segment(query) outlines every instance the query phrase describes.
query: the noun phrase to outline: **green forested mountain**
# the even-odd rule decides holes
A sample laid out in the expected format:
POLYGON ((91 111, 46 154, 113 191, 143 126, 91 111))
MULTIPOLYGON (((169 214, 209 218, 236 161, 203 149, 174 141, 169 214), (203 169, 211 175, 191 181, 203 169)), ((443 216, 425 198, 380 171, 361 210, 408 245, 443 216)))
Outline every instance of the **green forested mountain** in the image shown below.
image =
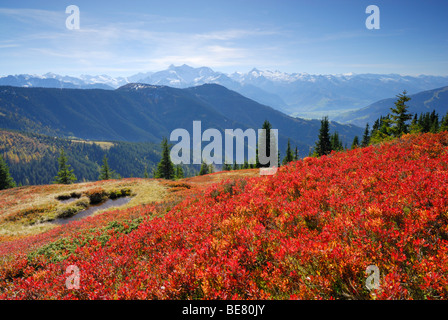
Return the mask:
MULTIPOLYGON (((129 84, 114 90, 88 89, 25 88, 15 87, 0 87, 0 128, 19 130, 63 137, 74 137, 82 139, 126 141, 136 142, 147 141, 158 143, 176 128, 185 128, 191 132, 193 120, 201 120, 203 129, 215 128, 223 132, 225 129, 248 128, 259 129, 264 120, 269 120, 274 129, 279 129, 279 151, 284 152, 289 137, 293 146, 298 146, 301 156, 308 154, 309 148, 313 145, 319 129, 320 120, 304 120, 288 116, 267 106, 262 105, 235 92, 218 85, 205 85, 188 89, 178 89, 165 86, 158 86, 139 84, 129 84)), ((331 128, 338 131, 344 142, 351 142, 354 136, 362 134, 362 129, 351 125, 340 125, 332 122, 331 128)))
MULTIPOLYGON (((160 148, 159 144, 144 142, 139 143, 123 142, 104 142, 78 141, 35 134, 0 130, 0 155, 2 155, 9 167, 11 175, 18 184, 26 185, 31 184, 48 184, 52 182, 57 173, 59 150, 64 149, 69 163, 73 169, 79 182, 86 181, 97 181, 104 156, 108 157, 110 168, 123 177, 144 177, 145 167, 151 178, 154 169, 160 159, 160 148)), ((186 167, 187 173, 191 174, 186 167)))
MULTIPOLYGON (((413 115, 435 111, 437 113, 444 116, 448 111, 448 86, 439 88, 420 92, 416 94, 410 95, 411 100, 407 103, 409 107, 409 112, 413 115)), ((358 126, 364 126, 368 123, 373 124, 375 120, 382 116, 386 115, 394 104, 396 97, 392 98, 384 99, 358 110, 340 114, 340 115, 334 117, 335 120, 344 123, 351 123, 358 126)))

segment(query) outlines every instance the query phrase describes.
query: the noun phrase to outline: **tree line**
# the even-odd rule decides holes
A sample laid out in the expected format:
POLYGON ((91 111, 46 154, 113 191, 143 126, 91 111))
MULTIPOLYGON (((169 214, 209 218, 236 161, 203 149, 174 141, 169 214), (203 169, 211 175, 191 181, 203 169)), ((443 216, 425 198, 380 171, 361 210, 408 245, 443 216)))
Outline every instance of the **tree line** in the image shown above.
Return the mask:
MULTIPOLYGON (((390 108, 390 112, 385 116, 380 116, 374 123, 371 130, 367 122, 362 138, 355 136, 350 148, 365 147, 371 144, 376 144, 385 141, 400 137, 405 134, 412 133, 436 133, 444 131, 448 131, 448 112, 441 120, 435 111, 412 115, 408 110, 407 102, 411 100, 406 91, 398 95, 393 107, 390 108)), ((316 143, 314 149, 310 152, 309 156, 318 157, 329 154, 333 151, 340 151, 349 149, 347 146, 343 146, 337 131, 330 135, 328 117, 324 117, 321 121, 321 125, 316 143)))

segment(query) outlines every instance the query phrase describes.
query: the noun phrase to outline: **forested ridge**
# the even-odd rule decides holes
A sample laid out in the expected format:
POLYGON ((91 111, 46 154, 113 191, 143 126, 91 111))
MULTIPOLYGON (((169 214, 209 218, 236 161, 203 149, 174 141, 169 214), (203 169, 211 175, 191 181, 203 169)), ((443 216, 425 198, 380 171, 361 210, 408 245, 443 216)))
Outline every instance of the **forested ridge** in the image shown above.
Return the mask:
POLYGON ((9 167, 11 175, 18 185, 29 185, 48 184, 53 182, 58 170, 58 160, 60 149, 64 150, 79 182, 98 180, 100 167, 106 154, 110 166, 120 177, 144 177, 145 168, 149 177, 153 177, 153 169, 160 160, 160 145, 148 142, 121 142, 116 141, 104 142, 85 141, 65 139, 38 134, 4 130, 0 129, 0 154, 9 167))

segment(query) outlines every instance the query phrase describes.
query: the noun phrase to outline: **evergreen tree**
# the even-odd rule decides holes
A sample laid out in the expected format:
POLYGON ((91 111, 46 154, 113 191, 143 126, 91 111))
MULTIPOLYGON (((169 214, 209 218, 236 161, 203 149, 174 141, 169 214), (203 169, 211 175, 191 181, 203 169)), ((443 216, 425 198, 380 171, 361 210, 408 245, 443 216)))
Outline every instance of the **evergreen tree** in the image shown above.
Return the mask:
POLYGON ((259 161, 258 151, 258 147, 257 145, 256 152, 256 158, 254 168, 260 168, 261 166, 260 162, 259 161))
POLYGON ((2 190, 7 189, 15 187, 15 183, 13 179, 10 174, 9 169, 6 163, 0 155, 0 190, 2 190))
POLYGON ((175 172, 174 165, 171 160, 169 146, 167 138, 163 138, 161 145, 162 147, 162 157, 157 167, 155 177, 169 180, 173 180, 175 177, 175 172))
POLYGON ((226 171, 230 171, 232 170, 232 166, 230 164, 226 163, 223 164, 223 169, 221 170, 226 171))
MULTIPOLYGON (((266 157, 270 157, 271 153, 270 146, 271 148, 271 132, 272 126, 268 120, 265 120, 262 126, 262 129, 264 129, 266 133, 265 139, 261 140, 261 145, 264 145, 265 147, 266 152, 265 153, 266 157)), ((258 151, 259 151, 257 147, 256 158, 257 168, 264 167, 269 167, 269 163, 265 164, 261 164, 259 161, 258 151)))
POLYGON ((331 150, 339 151, 343 150, 343 146, 342 141, 339 137, 339 136, 338 132, 334 132, 330 137, 331 150))
POLYGON ((412 99, 406 95, 406 90, 401 94, 397 95, 398 100, 394 103, 396 108, 391 108, 391 122, 392 126, 391 128, 391 132, 394 137, 399 137, 404 134, 408 133, 408 126, 407 121, 412 119, 412 115, 408 113, 408 107, 405 103, 412 99))
POLYGON ((381 116, 378 122, 379 123, 375 122, 375 124, 379 124, 375 127, 379 129, 373 129, 370 140, 372 144, 383 142, 381 141, 387 140, 392 138, 391 135, 391 123, 390 116, 389 114, 385 117, 381 116))
POLYGON ((233 165, 233 170, 239 170, 240 168, 240 167, 236 162, 236 160, 233 165))
POLYGON ((429 132, 433 133, 437 133, 439 130, 439 123, 438 118, 439 120, 438 114, 437 114, 434 109, 430 116, 430 123, 431 123, 429 132))
POLYGON ((59 170, 54 182, 54 183, 59 184, 70 184, 76 181, 77 179, 73 172, 74 170, 69 168, 71 167, 67 162, 67 158, 65 154, 64 149, 60 149, 60 155, 58 160, 59 166, 59 170))
POLYGON ((297 161, 299 160, 299 155, 298 148, 296 145, 294 155, 294 160, 297 161))
POLYGON ((177 165, 176 168, 176 175, 175 173, 176 179, 182 179, 184 178, 184 174, 183 169, 181 165, 177 165))
POLYGON ((315 148, 315 155, 319 157, 325 155, 329 154, 332 150, 331 149, 331 144, 329 130, 329 122, 328 117, 324 117, 321 121, 321 126, 315 148))
POLYGON ((355 136, 351 147, 352 150, 358 147, 359 145, 359 140, 358 136, 355 136))
POLYGON ((286 152, 286 154, 283 160, 282 164, 285 165, 290 162, 294 160, 294 155, 291 148, 290 143, 290 139, 288 139, 287 147, 286 152))
POLYGON ((106 155, 104 155, 103 161, 103 165, 101 166, 99 178, 97 179, 102 180, 109 180, 113 178, 114 173, 110 168, 108 163, 108 159, 106 155))
POLYGON ((370 137, 369 132, 370 132, 369 128, 369 124, 367 122, 366 126, 361 143, 362 148, 363 147, 367 147, 369 145, 370 141, 370 137))
POLYGON ((199 175, 204 175, 209 173, 209 165, 205 162, 203 161, 201 165, 200 172, 199 170, 199 175))
POLYGON ((420 125, 419 124, 419 120, 417 114, 415 114, 413 119, 409 128, 409 132, 412 133, 417 133, 421 132, 422 129, 420 125))
POLYGON ((440 122, 439 132, 448 131, 448 112, 442 119, 441 124, 440 122))
POLYGON ((373 132, 379 130, 381 126, 381 123, 380 122, 382 118, 382 116, 380 116, 380 118, 375 121, 373 126, 372 129, 372 135, 373 133, 373 132))

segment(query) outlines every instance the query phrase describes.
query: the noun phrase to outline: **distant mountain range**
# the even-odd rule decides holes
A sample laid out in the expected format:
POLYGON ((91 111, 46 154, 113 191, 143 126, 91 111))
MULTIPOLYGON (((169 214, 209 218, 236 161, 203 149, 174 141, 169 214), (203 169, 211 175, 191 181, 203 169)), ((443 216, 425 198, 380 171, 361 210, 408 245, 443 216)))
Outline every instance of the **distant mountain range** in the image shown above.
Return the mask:
MULTIPOLYGON (((420 92, 416 94, 410 95, 411 100, 405 104, 409 106, 408 111, 413 114, 418 114, 436 111, 440 117, 444 116, 448 111, 448 86, 446 86, 441 88, 420 92)), ((383 99, 361 109, 355 111, 343 113, 337 116, 333 117, 333 120, 345 123, 350 123, 359 126, 365 126, 366 123, 373 124, 375 120, 390 113, 390 108, 394 106, 394 102, 398 99, 395 97, 393 98, 383 99)))
POLYGON ((312 75, 305 73, 285 73, 277 71, 263 71, 254 69, 246 73, 237 72, 232 74, 217 72, 207 67, 194 68, 186 65, 178 66, 171 65, 168 69, 156 72, 141 73, 128 77, 122 77, 114 78, 106 75, 94 76, 85 75, 78 77, 62 76, 50 73, 41 76, 25 75, 8 76, 0 78, 0 85, 6 85, 26 87, 69 88, 90 89, 94 88, 105 89, 115 89, 126 84, 135 82, 156 85, 164 85, 177 88, 186 88, 209 83, 219 84, 226 87, 262 104, 267 105, 290 115, 308 118, 319 118, 325 115, 329 115, 331 119, 343 112, 357 110, 386 97, 392 97, 405 90, 410 94, 441 87, 448 85, 448 77, 434 76, 403 76, 395 74, 352 74, 330 75, 312 75))
MULTIPOLYGON (((131 83, 114 90, 92 89, 83 89, 29 88, 5 86, 0 87, 0 128, 11 129, 63 137, 72 137, 95 140, 142 141, 159 142, 164 137, 168 137, 175 128, 183 128, 191 132, 194 119, 202 121, 202 129, 215 128, 222 132, 226 129, 248 128, 259 129, 265 120, 269 120, 274 129, 279 129, 279 148, 283 155, 289 137, 293 147, 297 145, 301 156, 306 156, 316 140, 320 126, 320 120, 305 120, 292 117, 270 107, 260 104, 220 85, 209 84, 183 89, 152 85, 131 83)), ((343 125, 331 122, 331 131, 338 131, 344 142, 349 146, 355 135, 362 135, 362 129, 352 125, 343 125)))

